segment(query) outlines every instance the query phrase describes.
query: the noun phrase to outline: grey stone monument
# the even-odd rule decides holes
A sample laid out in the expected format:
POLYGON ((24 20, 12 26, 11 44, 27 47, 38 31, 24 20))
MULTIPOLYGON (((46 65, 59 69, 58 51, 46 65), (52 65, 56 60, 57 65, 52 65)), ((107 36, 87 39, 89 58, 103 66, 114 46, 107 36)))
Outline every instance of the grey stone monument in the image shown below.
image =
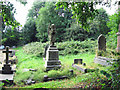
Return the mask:
MULTIPOLYGON (((0 47, 2 45, 2 41, 1 43, 2 39, 1 41, 2 37, 2 17, 0 14, 0 47)), ((3 5, 0 5, 0 13, 1 15, 2 10, 1 12, 1 6, 3 5)))
POLYGON ((9 51, 9 47, 7 45, 6 47, 6 51, 3 51, 3 53, 6 53, 6 61, 5 59, 6 62, 2 68, 2 74, 13 74, 14 70, 11 70, 11 68, 10 64, 8 64, 9 57, 9 53, 12 53, 12 51, 9 51))
POLYGON ((106 51, 106 38, 101 34, 98 38, 98 50, 101 50, 106 51))
POLYGON ((57 48, 56 47, 55 45, 54 47, 55 40, 56 36, 55 38, 55 31, 56 33, 55 29, 56 31, 55 26, 53 23, 50 28, 49 26, 48 32, 50 43, 50 44, 47 50, 46 54, 46 58, 45 63, 46 71, 52 70, 53 69, 57 69, 61 68, 61 63, 59 59, 59 52, 57 48))

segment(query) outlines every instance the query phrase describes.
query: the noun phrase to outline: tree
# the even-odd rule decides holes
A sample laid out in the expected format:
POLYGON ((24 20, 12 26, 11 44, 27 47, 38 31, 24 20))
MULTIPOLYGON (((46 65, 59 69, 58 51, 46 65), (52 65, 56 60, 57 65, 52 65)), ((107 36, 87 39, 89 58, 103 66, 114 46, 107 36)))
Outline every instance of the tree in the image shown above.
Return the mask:
MULTIPOLYGON (((72 11, 73 15, 73 18, 76 18, 77 22, 83 25, 81 26, 84 28, 88 28, 89 25, 87 23, 88 19, 93 19, 94 18, 96 13, 97 13, 97 10, 93 7, 98 4, 104 5, 108 7, 111 7, 111 1, 108 2, 107 0, 107 2, 103 0, 104 1, 98 1, 100 2, 96 1, 92 2, 93 1, 89 2, 73 2, 75 1, 67 2, 57 2, 56 7, 57 5, 57 9, 63 7, 64 7, 65 11, 66 9, 66 8, 72 11)), ((118 1, 116 0, 115 3, 116 5, 118 1)))
POLYGON ((36 35, 37 31, 36 30, 36 26, 35 21, 31 16, 27 21, 22 30, 23 35, 22 33, 22 35, 24 39, 23 38, 24 42, 24 43, 28 43, 37 41, 37 39, 35 35, 36 35))
POLYGON ((70 22, 66 14, 67 13, 69 12, 64 13, 66 12, 63 13, 58 10, 55 10, 55 4, 52 2, 47 2, 45 5, 45 7, 43 7, 40 9, 38 18, 36 20, 36 24, 37 30, 38 32, 36 36, 37 36, 40 41, 45 42, 48 40, 48 36, 47 29, 49 25, 54 24, 55 24, 57 30, 56 37, 57 35, 56 40, 57 41, 59 42, 65 39, 64 38, 65 28, 70 25, 69 24, 68 22, 70 22))
POLYGON ((17 28, 16 27, 13 31, 11 26, 5 26, 5 28, 3 32, 3 37, 2 41, 5 46, 15 46, 16 45, 17 47, 19 40, 19 32, 17 28))
POLYGON ((39 14, 38 11, 39 13, 40 8, 44 7, 45 6, 45 2, 39 2, 35 1, 33 4, 32 8, 29 10, 28 17, 37 18, 39 14))
POLYGON ((98 13, 93 20, 90 20, 89 23, 90 28, 89 29, 90 37, 94 38, 95 39, 101 34, 102 34, 106 35, 110 30, 107 25, 107 23, 109 20, 108 14, 106 12, 103 8, 99 9, 98 8, 98 13))
POLYGON ((117 44, 117 37, 116 33, 118 32, 118 24, 119 26, 118 17, 119 17, 118 13, 114 13, 116 14, 109 16, 109 20, 111 21, 107 22, 107 26, 110 28, 110 32, 108 34, 108 38, 109 44, 107 45, 111 48, 116 48, 117 44), (113 43, 113 41, 114 41, 114 42, 113 43))
POLYGON ((81 28, 80 29, 80 24, 78 24, 75 22, 72 23, 70 28, 66 28, 65 39, 66 40, 76 40, 74 41, 78 40, 76 41, 82 41, 88 38, 89 32, 88 32, 85 30, 81 28))

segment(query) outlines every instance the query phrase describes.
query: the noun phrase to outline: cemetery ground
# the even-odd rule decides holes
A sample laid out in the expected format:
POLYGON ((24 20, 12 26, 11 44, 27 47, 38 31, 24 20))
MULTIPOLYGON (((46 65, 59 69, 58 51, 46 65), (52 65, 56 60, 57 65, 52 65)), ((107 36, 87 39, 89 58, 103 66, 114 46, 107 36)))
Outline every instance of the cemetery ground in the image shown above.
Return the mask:
POLYGON ((61 60, 61 64, 62 66, 60 70, 52 70, 47 72, 43 72, 45 71, 45 67, 44 66, 45 62, 43 61, 43 57, 38 57, 32 54, 27 54, 23 51, 24 49, 23 47, 19 47, 14 50, 18 51, 15 53, 18 59, 17 69, 15 74, 14 79, 15 85, 9 86, 3 86, 6 88, 42 88, 94 88, 98 89, 103 88, 112 87, 111 85, 111 81, 107 76, 100 72, 108 71, 106 72, 109 73, 108 69, 109 71, 110 66, 103 66, 99 64, 94 63, 94 59, 96 55, 97 54, 89 52, 79 53, 75 55, 71 54, 65 55, 61 55, 59 56, 59 60, 61 60), (86 63, 86 66, 82 66, 82 67, 90 69, 87 73, 82 72, 72 67, 73 62, 74 64, 74 59, 83 59, 83 63, 86 63), (44 77, 44 75, 46 75, 50 78, 56 78, 62 76, 66 76, 69 78, 63 79, 58 79, 45 82, 43 81, 44 77), (27 80, 31 79, 35 81, 35 84, 29 84, 28 85, 27 80), (68 70, 72 69, 74 71, 72 75, 70 71, 68 70), (36 71, 30 71, 29 69, 34 70, 38 70, 36 71))

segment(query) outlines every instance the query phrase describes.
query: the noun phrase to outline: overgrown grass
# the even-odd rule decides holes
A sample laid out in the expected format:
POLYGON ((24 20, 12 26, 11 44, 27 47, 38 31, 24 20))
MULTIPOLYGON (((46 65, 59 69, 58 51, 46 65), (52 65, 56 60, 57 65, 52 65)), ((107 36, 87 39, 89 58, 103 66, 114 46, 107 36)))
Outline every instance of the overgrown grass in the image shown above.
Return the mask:
POLYGON ((33 79, 33 80, 37 81, 37 83, 29 86, 27 86, 24 88, 73 88, 81 85, 81 87, 89 87, 91 84, 91 88, 94 84, 92 84, 101 78, 103 78, 106 76, 101 75, 99 71, 98 71, 87 73, 86 74, 81 72, 76 69, 75 70, 72 66, 73 61, 74 63, 74 59, 83 59, 83 62, 86 63, 86 67, 84 68, 93 67, 96 71, 98 67, 99 69, 104 70, 107 68, 100 65, 93 63, 95 55, 94 53, 90 53, 90 52, 74 55, 70 54, 65 56, 61 56, 60 54, 59 59, 60 59, 62 64, 62 68, 59 70, 52 70, 47 73, 48 72, 44 72, 45 68, 44 66, 45 62, 44 62, 42 57, 38 57, 31 54, 28 54, 24 53, 23 49, 24 48, 20 47, 15 50, 17 51, 16 53, 17 59, 18 57, 17 71, 15 75, 14 80, 16 84, 17 87, 25 87, 23 81, 28 79, 32 77, 33 79), (42 82, 43 80, 44 75, 48 75, 48 77, 56 77, 65 75, 69 77, 71 79, 59 80, 46 82, 42 82), (31 69, 29 68, 36 69, 37 69, 37 72, 33 72, 33 73, 30 71, 24 72, 24 69, 31 69), (72 76, 70 76, 69 69, 73 69, 74 71, 74 75, 72 76))

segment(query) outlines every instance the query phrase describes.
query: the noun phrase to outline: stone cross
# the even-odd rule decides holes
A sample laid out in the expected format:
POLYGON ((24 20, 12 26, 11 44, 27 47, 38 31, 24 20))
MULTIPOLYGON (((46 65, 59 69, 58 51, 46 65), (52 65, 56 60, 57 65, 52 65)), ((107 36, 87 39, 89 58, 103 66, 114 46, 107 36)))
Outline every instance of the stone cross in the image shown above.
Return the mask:
POLYGON ((3 53, 6 53, 6 64, 8 64, 9 57, 9 53, 12 53, 12 51, 9 51, 9 47, 7 45, 6 47, 6 51, 3 51, 3 53))
POLYGON ((50 41, 50 45, 53 46, 54 46, 55 41, 56 39, 55 35, 56 33, 56 29, 54 24, 52 24, 51 27, 49 25, 48 32, 48 36, 50 41))
POLYGON ((106 38, 101 34, 98 38, 98 50, 101 50, 106 51, 106 38))

